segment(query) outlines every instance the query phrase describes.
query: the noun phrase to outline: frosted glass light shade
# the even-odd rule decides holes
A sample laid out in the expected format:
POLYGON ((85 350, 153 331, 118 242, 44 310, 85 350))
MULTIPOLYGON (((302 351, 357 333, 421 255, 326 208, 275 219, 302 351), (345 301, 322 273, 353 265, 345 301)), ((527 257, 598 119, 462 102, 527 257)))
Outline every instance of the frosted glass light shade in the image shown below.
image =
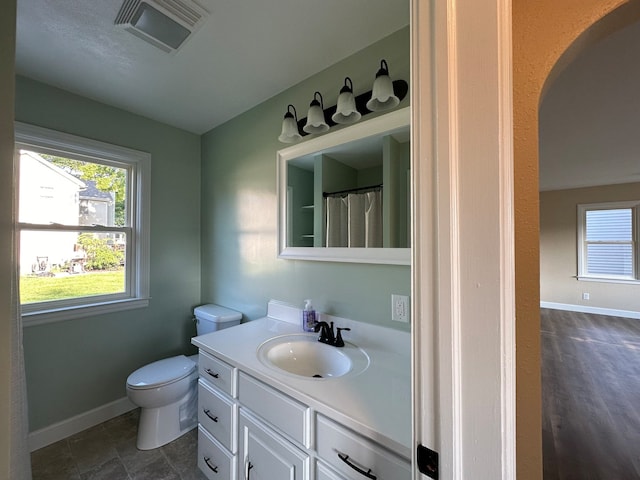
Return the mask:
POLYGON ((303 129, 307 133, 314 134, 323 133, 329 130, 329 126, 326 122, 322 102, 322 97, 319 92, 315 92, 313 101, 311 102, 307 117, 307 121, 303 129), (320 96, 320 101, 316 100, 316 96, 320 96))
POLYGON ((379 111, 388 109, 397 106, 400 102, 393 89, 393 82, 389 76, 388 69, 385 59, 381 61, 381 67, 377 72, 373 87, 371 99, 366 104, 367 109, 374 111, 379 111))
POLYGON ((351 80, 348 76, 345 80, 345 84, 340 91, 335 112, 332 116, 333 121, 338 124, 348 124, 357 122, 361 118, 361 114, 357 110, 355 98, 353 94, 351 80))
POLYGON ((282 125, 282 130, 278 140, 283 143, 294 143, 302 139, 302 137, 299 132, 296 117, 291 113, 289 109, 292 107, 295 113, 295 108, 289 104, 287 113, 285 114, 282 125))

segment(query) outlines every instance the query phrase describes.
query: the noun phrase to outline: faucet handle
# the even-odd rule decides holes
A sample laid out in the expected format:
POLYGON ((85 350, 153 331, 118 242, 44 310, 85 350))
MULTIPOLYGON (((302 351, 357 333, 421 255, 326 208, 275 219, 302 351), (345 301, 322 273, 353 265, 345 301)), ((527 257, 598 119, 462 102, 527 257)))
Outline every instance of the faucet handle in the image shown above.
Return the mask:
POLYGON ((329 326, 325 321, 321 321, 316 324, 315 329, 316 332, 320 331, 320 335, 318 341, 326 344, 333 345, 335 341, 333 330, 333 321, 329 326))
POLYGON ((338 347, 342 347, 345 345, 344 341, 342 337, 341 331, 346 330, 346 331, 350 331, 352 329, 348 328, 342 328, 338 327, 336 328, 337 332, 334 343, 334 346, 338 347))

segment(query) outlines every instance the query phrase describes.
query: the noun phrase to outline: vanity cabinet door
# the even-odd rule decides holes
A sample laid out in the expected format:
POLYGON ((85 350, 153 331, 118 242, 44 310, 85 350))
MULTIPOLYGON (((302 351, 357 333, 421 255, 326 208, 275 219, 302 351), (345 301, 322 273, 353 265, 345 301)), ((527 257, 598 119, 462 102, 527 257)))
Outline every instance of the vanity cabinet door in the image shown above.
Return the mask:
POLYGON ((244 480, 308 480, 310 476, 310 460, 308 455, 294 446, 244 410, 240 408, 239 479, 244 480))

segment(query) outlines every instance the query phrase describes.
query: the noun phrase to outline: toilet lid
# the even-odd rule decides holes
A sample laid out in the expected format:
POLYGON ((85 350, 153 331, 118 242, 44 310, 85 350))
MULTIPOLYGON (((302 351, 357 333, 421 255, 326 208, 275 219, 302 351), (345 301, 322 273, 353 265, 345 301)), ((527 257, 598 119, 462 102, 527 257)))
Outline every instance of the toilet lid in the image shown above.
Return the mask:
POLYGON ((133 389, 146 389, 159 387, 179 380, 191 374, 196 367, 195 363, 184 355, 164 359, 154 362, 142 367, 130 374, 127 380, 128 386, 133 389))

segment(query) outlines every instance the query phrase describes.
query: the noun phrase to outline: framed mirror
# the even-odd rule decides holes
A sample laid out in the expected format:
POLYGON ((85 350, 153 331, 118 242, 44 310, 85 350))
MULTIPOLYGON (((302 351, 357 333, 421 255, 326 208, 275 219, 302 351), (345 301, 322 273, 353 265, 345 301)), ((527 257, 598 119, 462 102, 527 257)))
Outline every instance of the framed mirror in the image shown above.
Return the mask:
POLYGON ((410 176, 410 107, 406 107, 321 135, 277 152, 278 198, 278 254, 280 258, 362 263, 410 265, 410 227, 411 223, 410 176))

